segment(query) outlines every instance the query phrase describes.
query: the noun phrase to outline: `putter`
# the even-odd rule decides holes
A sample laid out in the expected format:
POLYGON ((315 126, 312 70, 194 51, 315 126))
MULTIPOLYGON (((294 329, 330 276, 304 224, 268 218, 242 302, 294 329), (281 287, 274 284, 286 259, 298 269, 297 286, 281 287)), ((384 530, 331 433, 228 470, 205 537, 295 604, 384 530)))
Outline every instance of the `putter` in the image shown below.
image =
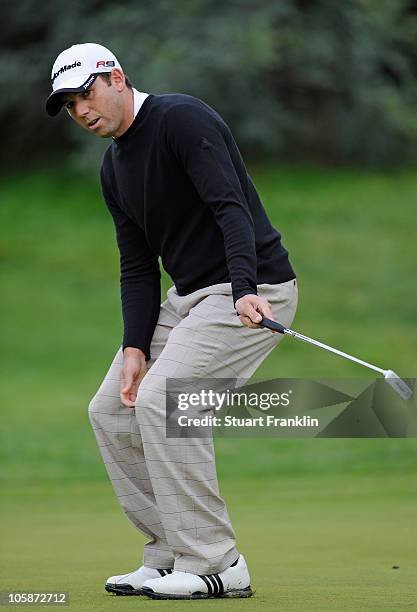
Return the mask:
POLYGON ((371 369, 384 375, 385 380, 404 400, 408 400, 412 396, 413 392, 407 384, 392 370, 385 370, 348 354, 318 341, 285 327, 281 324, 267 318, 263 317, 260 325, 276 332, 287 335, 318 347, 333 353, 371 369))

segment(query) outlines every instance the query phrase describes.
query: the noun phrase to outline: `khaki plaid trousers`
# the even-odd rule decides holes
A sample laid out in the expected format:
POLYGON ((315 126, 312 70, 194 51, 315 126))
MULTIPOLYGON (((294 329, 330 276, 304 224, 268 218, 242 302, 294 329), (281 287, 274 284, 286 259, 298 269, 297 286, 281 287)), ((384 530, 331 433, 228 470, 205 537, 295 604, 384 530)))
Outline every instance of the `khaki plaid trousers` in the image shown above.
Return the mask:
MULTIPOLYGON (((119 381, 123 360, 122 349, 118 350, 107 374, 89 406, 89 416, 105 466, 117 497, 129 520, 149 540, 144 547, 143 563, 150 568, 169 568, 199 574, 219 573, 229 566, 238 558, 235 535, 224 502, 219 493, 212 438, 166 438, 165 385, 167 378, 230 378, 248 380, 265 358, 284 336, 262 329, 250 329, 242 325, 235 312, 230 282, 205 288, 186 296, 179 296, 173 286, 169 289, 166 301, 161 305, 159 318, 152 340, 149 370, 140 385, 134 410, 122 405, 119 394, 119 381)), ((289 328, 295 315, 298 296, 297 280, 275 285, 263 284, 258 286, 258 294, 270 301, 275 319, 289 328)))

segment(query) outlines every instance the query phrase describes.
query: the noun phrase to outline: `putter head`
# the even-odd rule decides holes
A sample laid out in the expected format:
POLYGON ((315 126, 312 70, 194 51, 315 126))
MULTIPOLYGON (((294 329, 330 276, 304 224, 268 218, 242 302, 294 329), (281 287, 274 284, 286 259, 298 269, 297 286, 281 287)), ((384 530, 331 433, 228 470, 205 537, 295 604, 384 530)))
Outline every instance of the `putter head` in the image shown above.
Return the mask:
POLYGON ((413 392, 410 388, 393 370, 388 370, 384 372, 384 377, 386 381, 404 400, 408 400, 413 394, 413 392))

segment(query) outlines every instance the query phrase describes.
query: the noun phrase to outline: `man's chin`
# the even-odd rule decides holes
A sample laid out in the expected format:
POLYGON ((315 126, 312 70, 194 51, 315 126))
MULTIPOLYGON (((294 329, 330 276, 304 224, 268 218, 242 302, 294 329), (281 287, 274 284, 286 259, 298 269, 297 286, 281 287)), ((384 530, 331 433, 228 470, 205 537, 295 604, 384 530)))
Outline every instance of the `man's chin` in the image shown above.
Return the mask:
POLYGON ((99 125, 94 129, 84 124, 82 127, 88 132, 93 135, 100 138, 110 138, 115 136, 115 129, 102 119, 101 118, 99 125))
POLYGON ((103 118, 100 118, 96 127, 87 127, 87 131, 93 134, 98 137, 103 138, 109 138, 113 135, 113 131, 109 125, 105 122, 103 118))
POLYGON ((113 133, 103 127, 91 132, 89 129, 88 131, 97 137, 102 138, 109 138, 113 136, 113 133))

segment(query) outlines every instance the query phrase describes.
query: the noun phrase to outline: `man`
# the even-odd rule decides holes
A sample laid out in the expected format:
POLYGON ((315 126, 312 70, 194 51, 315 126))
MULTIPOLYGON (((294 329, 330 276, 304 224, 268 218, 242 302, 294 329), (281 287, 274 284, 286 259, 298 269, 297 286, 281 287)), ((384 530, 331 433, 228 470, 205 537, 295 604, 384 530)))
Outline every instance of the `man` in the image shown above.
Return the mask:
POLYGON ((189 599, 215 597, 247 597, 252 594, 248 570, 243 556, 237 551, 234 532, 218 488, 212 438, 168 438, 165 431, 166 378, 230 378, 247 380, 282 337, 259 327, 263 315, 290 326, 297 306, 297 284, 279 233, 271 226, 227 125, 213 109, 194 97, 180 94, 149 95, 132 88, 115 56, 105 47, 89 43, 72 46, 59 55, 52 69, 52 92, 46 104, 48 114, 55 116, 64 105, 74 122, 95 135, 114 139, 105 153, 100 174, 104 199, 113 218, 120 252, 122 309, 124 322, 123 343, 89 408, 90 419, 113 487, 128 518, 150 541, 144 546, 143 566, 133 572, 108 578, 105 589, 121 595, 144 594, 157 599, 189 599), (161 306, 158 256, 175 283, 161 306))

